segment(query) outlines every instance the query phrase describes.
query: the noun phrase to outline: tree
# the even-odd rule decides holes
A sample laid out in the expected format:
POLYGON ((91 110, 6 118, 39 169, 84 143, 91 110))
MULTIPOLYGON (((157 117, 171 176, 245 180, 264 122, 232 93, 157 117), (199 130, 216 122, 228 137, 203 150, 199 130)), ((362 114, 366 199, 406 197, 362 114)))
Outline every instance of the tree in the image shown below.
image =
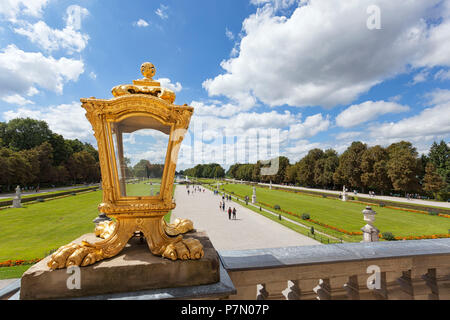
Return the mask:
POLYGON ((398 191, 409 192, 415 192, 420 190, 418 176, 420 170, 418 156, 417 152, 410 142, 402 141, 400 142, 391 144, 387 149, 389 160, 387 164, 387 172, 392 184, 393 188, 398 191))
POLYGON ((314 177, 315 175, 315 169, 316 161, 324 157, 324 152, 320 149, 316 148, 309 151, 307 155, 299 161, 298 166, 297 174, 296 178, 299 184, 303 186, 308 186, 310 187, 315 185, 314 177))
POLYGON ((99 181, 100 177, 100 170, 98 164, 93 156, 89 152, 85 151, 81 151, 75 153, 69 158, 67 167, 69 175, 74 183, 83 182, 90 182, 99 181))
POLYGON ((298 165, 299 162, 298 162, 293 165, 290 165, 286 170, 286 181, 289 183, 295 184, 296 182, 297 177, 298 165))
POLYGON ((0 122, 0 147, 2 147, 6 146, 6 134, 7 124, 3 122, 0 122))
POLYGON ((289 160, 287 157, 281 156, 280 157, 273 159, 272 159, 271 163, 272 167, 277 160, 278 162, 278 169, 276 173, 277 174, 272 175, 262 176, 260 177, 265 181, 271 181, 278 184, 280 183, 284 183, 286 178, 286 171, 287 169, 290 165, 289 160))
POLYGON ((450 184, 450 148, 442 139, 439 144, 435 142, 433 142, 428 155, 429 161, 432 162, 435 167, 437 172, 443 179, 447 185, 450 184))
POLYGON ((322 157, 316 161, 314 172, 314 181, 315 185, 323 187, 331 187, 333 184, 333 175, 339 163, 339 159, 336 151, 332 149, 327 149, 324 153, 322 157))
POLYGON ((438 173, 434 164, 431 161, 427 164, 426 169, 426 173, 424 178, 423 189, 428 192, 433 194, 436 199, 437 197, 437 193, 443 190, 446 184, 443 180, 443 179, 438 173))
POLYGON ((392 184, 387 172, 387 164, 389 159, 387 151, 381 146, 378 145, 367 149, 363 154, 361 160, 361 172, 362 170, 361 180, 364 186, 370 189, 379 191, 386 192, 392 189, 392 184))
POLYGON ((149 178, 150 176, 150 169, 151 165, 149 161, 144 159, 141 159, 133 168, 133 172, 135 177, 142 178, 149 178))
POLYGON ((53 150, 53 154, 52 155, 53 159, 53 163, 56 167, 63 163, 67 161, 73 152, 72 148, 70 148, 63 136, 55 133, 52 133, 48 142, 49 142, 53 150))
POLYGON ((364 188, 361 179, 361 168, 360 166, 363 153, 367 150, 367 145, 361 142, 357 141, 352 143, 347 149, 339 158, 339 164, 333 177, 335 184, 340 185, 345 185, 358 188, 364 188))
POLYGON ((40 146, 41 144, 50 140, 52 133, 45 121, 41 121, 29 118, 24 119, 22 118, 18 118, 9 121, 7 125, 5 134, 5 139, 4 143, 10 148, 17 151, 31 149, 40 146))

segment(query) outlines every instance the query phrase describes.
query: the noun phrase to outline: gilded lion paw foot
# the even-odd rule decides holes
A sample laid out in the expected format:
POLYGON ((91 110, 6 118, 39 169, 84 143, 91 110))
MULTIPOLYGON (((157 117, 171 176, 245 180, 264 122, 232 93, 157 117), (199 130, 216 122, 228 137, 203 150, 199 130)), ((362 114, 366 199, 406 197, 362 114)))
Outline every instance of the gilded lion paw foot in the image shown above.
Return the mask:
POLYGON ((56 252, 52 254, 51 258, 47 265, 50 268, 54 270, 55 269, 67 268, 71 266, 87 266, 92 264, 98 261, 103 259, 102 256, 101 251, 91 246, 88 242, 84 242, 81 244, 76 244, 72 243, 65 246, 59 248, 56 252))
POLYGON ((176 218, 172 224, 169 224, 165 223, 164 228, 167 235, 174 236, 186 233, 194 229, 193 222, 188 219, 184 219, 176 218))
POLYGON ((164 257, 175 261, 176 259, 185 260, 194 260, 201 259, 204 255, 203 247, 199 240, 191 238, 187 238, 189 239, 184 239, 178 242, 172 243, 167 246, 164 251, 162 255, 164 257))

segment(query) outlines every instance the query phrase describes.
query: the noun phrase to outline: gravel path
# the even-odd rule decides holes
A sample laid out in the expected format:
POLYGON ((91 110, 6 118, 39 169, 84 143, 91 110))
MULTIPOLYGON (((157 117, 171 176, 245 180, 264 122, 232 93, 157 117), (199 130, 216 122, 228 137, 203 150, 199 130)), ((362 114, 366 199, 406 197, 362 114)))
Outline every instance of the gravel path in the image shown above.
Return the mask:
MULTIPOLYGON (((222 196, 214 195, 212 191, 205 189, 205 192, 196 192, 188 196, 186 186, 177 186, 175 193, 175 200, 178 206, 172 211, 171 220, 178 218, 186 218, 192 220, 196 229, 206 231, 216 250, 235 250, 269 248, 293 246, 303 246, 320 244, 321 243, 298 233, 232 201, 226 201, 226 211, 219 210, 219 204, 222 196), (237 209, 236 220, 229 220, 227 210, 230 206, 237 209)), ((192 191, 192 186, 188 189, 192 191)))

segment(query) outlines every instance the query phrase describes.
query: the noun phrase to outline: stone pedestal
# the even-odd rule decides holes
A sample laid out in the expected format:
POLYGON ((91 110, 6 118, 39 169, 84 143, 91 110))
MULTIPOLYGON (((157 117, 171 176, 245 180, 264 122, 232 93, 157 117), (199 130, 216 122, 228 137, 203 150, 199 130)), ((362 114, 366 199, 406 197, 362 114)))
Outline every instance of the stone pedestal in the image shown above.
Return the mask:
POLYGON ((21 199, 16 197, 13 200, 13 202, 12 207, 15 208, 19 208, 23 207, 21 205, 21 199))
POLYGON ((367 223, 361 230, 363 233, 363 240, 360 242, 375 242, 379 240, 379 232, 380 232, 374 225, 375 218, 376 212, 372 210, 370 206, 367 206, 362 212, 364 216, 364 221, 368 222, 367 223))
MULTIPOLYGON (((207 235, 203 232, 192 232, 185 235, 186 238, 191 237, 197 239, 202 243, 205 255, 199 260, 174 261, 152 255, 146 243, 142 244, 137 238, 132 238, 120 254, 114 257, 94 264, 90 266, 79 268, 79 289, 69 289, 68 283, 74 275, 73 270, 69 274, 68 269, 51 270, 47 267, 48 257, 44 259, 24 273, 21 280, 20 299, 30 300, 43 299, 64 299, 122 293, 164 288, 176 288, 212 284, 220 281, 220 262, 218 256, 207 235)), ((99 241, 94 234, 88 234, 79 238, 74 242, 80 242, 84 240, 91 242, 99 241)))
POLYGON ((362 228, 361 229, 363 233, 363 240, 360 242, 375 242, 379 240, 379 232, 380 232, 377 228, 372 225, 368 224, 367 224, 362 228))

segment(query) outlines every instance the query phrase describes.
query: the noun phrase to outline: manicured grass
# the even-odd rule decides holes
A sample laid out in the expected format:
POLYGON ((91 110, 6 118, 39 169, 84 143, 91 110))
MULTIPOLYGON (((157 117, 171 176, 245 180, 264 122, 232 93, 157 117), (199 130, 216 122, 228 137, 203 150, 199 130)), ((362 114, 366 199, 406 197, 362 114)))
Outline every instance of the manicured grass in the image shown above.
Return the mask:
POLYGON ((154 179, 150 179, 151 181, 142 182, 136 183, 128 183, 126 186, 127 196, 150 196, 151 194, 151 190, 153 190, 153 195, 156 196, 160 191, 161 184, 161 180, 154 179), (149 184, 152 183, 151 185, 149 184))
MULTIPOLYGON (((349 231, 358 232, 365 224, 362 213, 364 205, 336 200, 286 192, 256 187, 257 200, 273 205, 278 204, 284 210, 299 214, 309 213, 312 219, 349 231)), ((385 208, 376 207, 375 210, 377 212, 375 226, 382 232, 391 232, 396 236, 413 236, 439 234, 447 233, 450 228, 450 219, 446 218, 385 208)), ((239 195, 243 196, 248 195, 251 199, 252 191, 252 187, 248 185, 236 184, 228 184, 223 187, 228 192, 234 192, 239 195)), ((342 234, 326 228, 321 228, 317 225, 310 223, 316 229, 327 233, 331 235, 342 234)), ((306 221, 287 215, 292 219, 304 223, 306 221)))
POLYGON ((102 191, 96 191, 55 200, 32 204, 24 204, 23 208, 17 209, 7 209, 0 211, 0 261, 24 259, 25 260, 44 257, 50 251, 68 243, 83 234, 93 232, 94 228, 93 219, 98 216, 97 206, 102 200, 102 191))
POLYGON ((22 265, 24 266, 5 267, 1 267, 0 270, 0 280, 4 279, 8 279, 21 278, 23 273, 28 270, 31 266, 32 265, 22 265))
MULTIPOLYGON (((97 207, 102 200, 102 191, 95 191, 44 202, 31 204, 24 204, 23 208, 17 209, 6 209, 0 211, 0 262, 10 260, 29 260, 37 258, 44 258, 49 252, 69 243, 83 234, 93 232, 95 226, 92 222, 98 215, 97 207)), ((20 277, 31 265, 0 268, 0 279, 20 277)), ((164 218, 170 223, 170 211, 164 218)))
MULTIPOLYGON (((275 216, 271 214, 264 211, 261 211, 254 207, 250 205, 246 205, 245 202, 238 201, 239 204, 257 213, 262 215, 267 218, 275 222, 283 225, 301 234, 315 239, 323 243, 341 243, 341 242, 323 235, 318 234, 314 237, 309 230, 305 228, 284 219, 280 220, 275 216)), ((233 201, 235 201, 234 199, 233 197, 233 201)))

